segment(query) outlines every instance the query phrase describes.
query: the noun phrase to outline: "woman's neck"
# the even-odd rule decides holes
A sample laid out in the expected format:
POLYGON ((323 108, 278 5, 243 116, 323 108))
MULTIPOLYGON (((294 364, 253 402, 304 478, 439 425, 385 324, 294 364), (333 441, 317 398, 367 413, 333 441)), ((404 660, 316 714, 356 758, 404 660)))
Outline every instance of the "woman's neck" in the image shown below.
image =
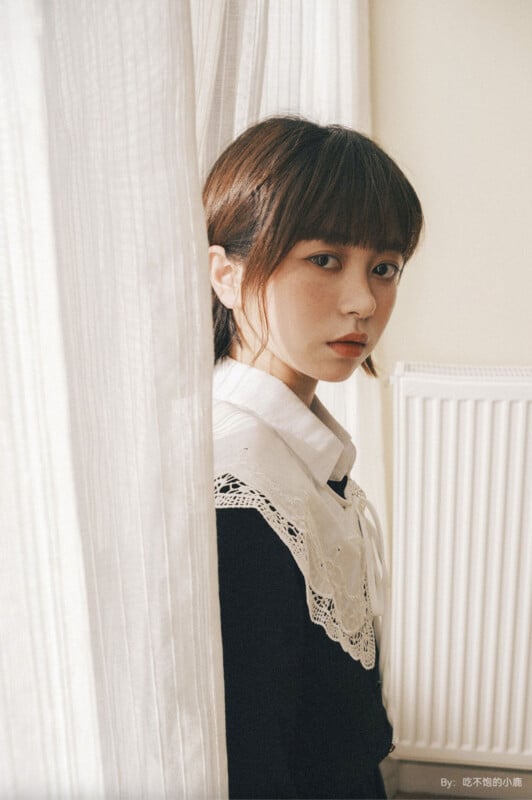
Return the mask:
POLYGON ((305 405, 310 406, 313 400, 318 381, 295 370, 281 360, 270 351, 265 349, 256 356, 247 347, 241 347, 235 343, 231 348, 230 354, 231 358, 261 370, 279 379, 290 389, 294 392, 305 405))

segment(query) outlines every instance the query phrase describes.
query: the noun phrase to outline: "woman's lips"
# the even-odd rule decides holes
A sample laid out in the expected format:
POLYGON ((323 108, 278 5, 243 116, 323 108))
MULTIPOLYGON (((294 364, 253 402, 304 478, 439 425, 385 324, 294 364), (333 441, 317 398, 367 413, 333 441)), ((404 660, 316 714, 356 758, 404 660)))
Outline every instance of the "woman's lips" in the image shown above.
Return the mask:
POLYGON ((368 338, 366 334, 349 334, 336 340, 327 343, 330 348, 341 357, 357 359, 362 354, 367 344, 368 338))
POLYGON ((327 344, 333 351, 342 357, 347 358, 358 358, 363 352, 365 347, 364 344, 356 342, 331 342, 327 344))

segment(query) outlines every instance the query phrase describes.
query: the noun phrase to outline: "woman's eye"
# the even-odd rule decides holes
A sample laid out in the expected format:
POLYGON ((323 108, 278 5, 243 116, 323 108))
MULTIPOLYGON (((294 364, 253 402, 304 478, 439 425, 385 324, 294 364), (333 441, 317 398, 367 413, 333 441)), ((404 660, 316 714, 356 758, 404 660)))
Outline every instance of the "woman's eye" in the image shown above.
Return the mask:
POLYGON ((388 279, 392 279, 399 276, 401 271, 399 267, 395 264, 391 263, 382 263, 373 268, 373 273, 377 275, 382 278, 388 279))
POLYGON ((333 269, 339 267, 340 263, 338 258, 329 254, 316 254, 318 255, 311 256, 307 259, 316 265, 324 269, 333 269))

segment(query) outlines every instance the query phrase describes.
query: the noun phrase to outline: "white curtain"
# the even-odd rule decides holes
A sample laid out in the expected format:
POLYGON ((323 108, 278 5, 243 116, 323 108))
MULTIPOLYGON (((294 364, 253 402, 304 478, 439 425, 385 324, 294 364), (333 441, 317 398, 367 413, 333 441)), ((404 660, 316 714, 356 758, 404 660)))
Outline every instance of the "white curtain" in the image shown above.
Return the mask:
POLYGON ((209 289, 205 265, 206 244, 196 154, 193 50, 188 2, 102 2, 98 0, 12 0, 2 8, 2 244, 2 492, 2 597, 0 797, 121 797, 218 797, 226 793, 223 693, 211 479, 209 289))
POLYGON ((298 113, 324 124, 336 122, 368 132, 370 127, 369 74, 368 0, 196 0, 192 4, 192 13, 197 72, 198 112, 198 143, 202 166, 208 167, 225 146, 241 131, 264 116, 280 113, 298 113))
MULTIPOLYGON (((0 797, 5 798, 216 798, 227 794, 222 666, 211 477, 210 389, 212 354, 205 234, 200 199, 200 179, 215 156, 236 132, 265 114, 295 110, 320 121, 338 121, 368 130, 367 2, 329 0, 2 0, 0 34, 0 356, 0 499, 2 508, 0 571, 0 797)), ((357 416, 349 402, 346 417, 357 416)))

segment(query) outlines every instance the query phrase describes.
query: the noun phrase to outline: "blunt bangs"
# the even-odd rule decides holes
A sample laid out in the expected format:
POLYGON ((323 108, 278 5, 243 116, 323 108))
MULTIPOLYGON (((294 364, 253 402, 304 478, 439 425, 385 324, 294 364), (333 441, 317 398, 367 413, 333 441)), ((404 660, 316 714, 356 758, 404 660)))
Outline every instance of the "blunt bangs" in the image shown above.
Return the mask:
POLYGON ((332 126, 326 129, 329 134, 313 152, 300 151, 285 202, 279 202, 280 227, 285 229, 285 253, 298 241, 306 239, 319 239, 339 244, 368 247, 380 251, 392 250, 401 253, 406 261, 413 253, 419 240, 422 224, 422 211, 416 193, 400 169, 375 143, 360 134, 341 128, 332 126), (292 220, 287 229, 287 213, 292 220))

